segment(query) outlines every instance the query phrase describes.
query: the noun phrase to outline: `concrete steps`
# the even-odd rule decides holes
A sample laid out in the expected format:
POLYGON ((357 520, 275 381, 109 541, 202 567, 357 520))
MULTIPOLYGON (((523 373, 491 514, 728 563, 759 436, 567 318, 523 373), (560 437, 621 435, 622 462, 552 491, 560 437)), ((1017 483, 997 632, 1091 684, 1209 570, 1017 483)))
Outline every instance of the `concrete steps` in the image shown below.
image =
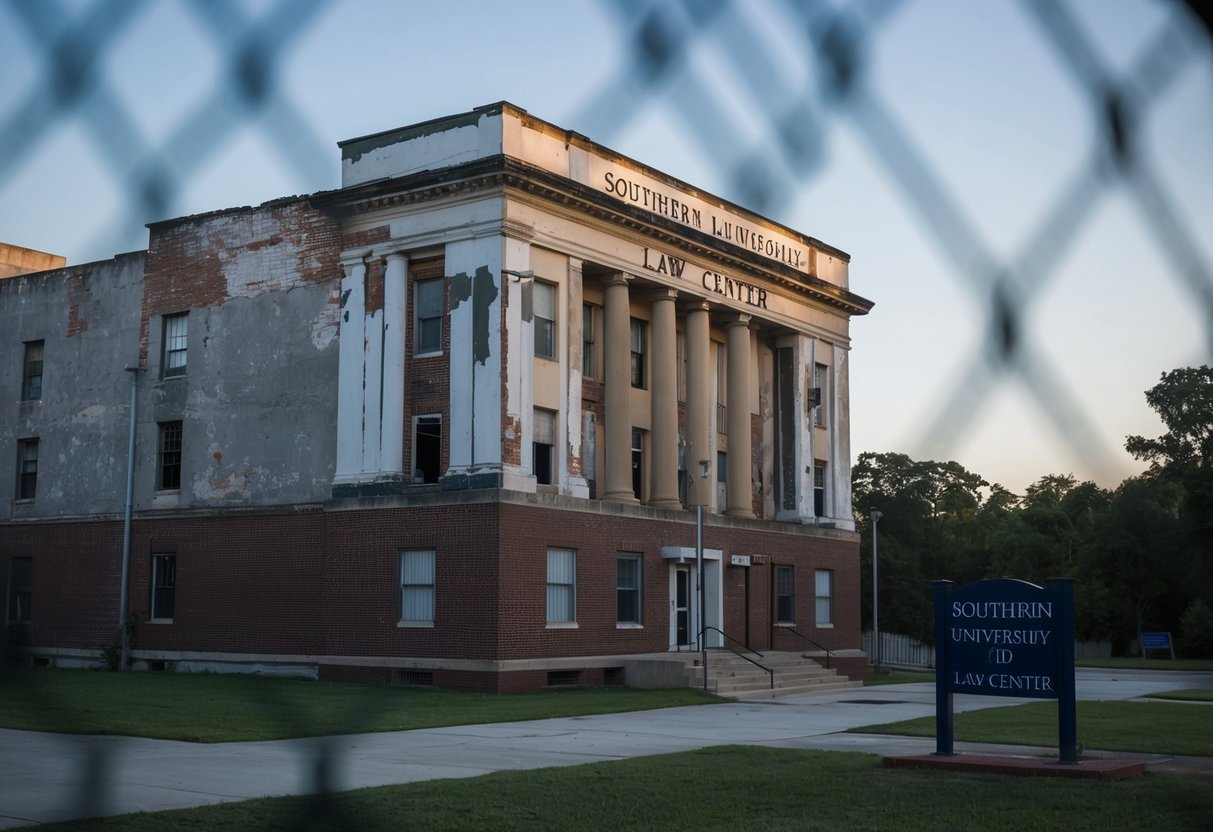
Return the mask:
MULTIPOLYGON (((788 696, 857 687, 861 684, 824 667, 809 657, 798 653, 765 652, 762 657, 753 656, 754 660, 774 671, 774 678, 765 670, 727 650, 708 650, 708 688, 718 695, 747 700, 773 699, 788 696)), ((703 684, 703 672, 701 667, 688 668, 690 686, 697 687, 703 684)))

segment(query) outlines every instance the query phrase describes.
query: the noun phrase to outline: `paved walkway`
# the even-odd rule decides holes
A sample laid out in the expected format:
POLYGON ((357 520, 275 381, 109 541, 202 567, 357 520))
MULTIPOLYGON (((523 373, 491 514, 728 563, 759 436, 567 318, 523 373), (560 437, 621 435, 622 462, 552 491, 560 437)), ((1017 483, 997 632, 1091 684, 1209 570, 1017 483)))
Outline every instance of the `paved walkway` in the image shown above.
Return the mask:
MULTIPOLYGON (((286 741, 212 744, 0 730, 0 828, 106 814, 190 807, 260 797, 314 792, 319 781, 336 790, 611 760, 684 751, 720 744, 741 744, 858 751, 892 755, 931 753, 935 739, 840 733, 852 728, 935 714, 932 683, 861 688, 761 702, 739 702, 641 712, 286 741)), ((1077 677, 1079 699, 1127 699, 1154 692, 1194 687, 1213 688, 1213 673, 1081 670, 1077 677)), ((1153 766, 1213 770, 1213 748, 1208 759, 1116 754, 1117 758, 1144 759, 1153 766)), ((957 753, 1056 754, 1055 749, 956 743, 957 753)), ((1031 700, 957 695, 953 703, 956 712, 1014 704, 1031 700)), ((1208 719, 1213 713, 1195 704, 1208 719)))

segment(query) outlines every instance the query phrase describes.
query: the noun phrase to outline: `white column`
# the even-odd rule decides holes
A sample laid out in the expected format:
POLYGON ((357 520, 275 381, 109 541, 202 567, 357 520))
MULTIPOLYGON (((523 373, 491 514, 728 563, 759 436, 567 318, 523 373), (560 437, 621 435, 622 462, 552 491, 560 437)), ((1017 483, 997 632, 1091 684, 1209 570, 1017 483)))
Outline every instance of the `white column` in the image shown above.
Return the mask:
POLYGON ((636 503, 631 477, 631 427, 630 410, 631 388, 631 355, 630 306, 627 276, 618 273, 606 283, 604 315, 605 319, 605 449, 605 486, 602 499, 615 502, 636 503))
POLYGON ((833 369, 830 394, 831 409, 828 424, 831 435, 831 454, 830 461, 833 514, 837 527, 854 531, 854 519, 851 498, 851 470, 850 466, 851 452, 849 434, 849 370, 847 350, 840 346, 833 346, 833 369))
POLYGON ((687 397, 686 422, 686 450, 685 461, 689 483, 691 503, 711 508, 714 504, 715 474, 715 456, 712 449, 710 430, 713 402, 715 357, 710 338, 709 306, 705 301, 698 301, 688 308, 686 319, 687 397), (699 460, 708 460, 708 475, 706 480, 700 477, 699 460))
POLYGON ((402 254, 394 253, 387 256, 384 283, 384 309, 382 418, 380 448, 380 471, 386 475, 404 477, 403 455, 405 368, 405 334, 408 317, 407 270, 408 259, 402 254))
POLYGON ((728 441, 726 514, 743 517, 753 517, 752 502, 751 452, 752 446, 750 404, 751 374, 750 315, 742 314, 729 322, 727 330, 727 415, 728 441))
POLYGON ((355 482, 360 478, 362 467, 365 312, 365 287, 366 265, 361 259, 342 261, 344 272, 342 283, 342 304, 339 327, 338 407, 337 424, 337 453, 334 483, 355 482))
POLYGON ((583 281, 581 260, 570 258, 567 271, 567 308, 565 318, 569 324, 560 330, 567 335, 567 349, 561 354, 567 356, 567 372, 562 374, 562 382, 567 383, 562 400, 564 404, 557 433, 564 437, 563 447, 555 449, 559 463, 559 480, 561 492, 576 497, 588 498, 589 492, 582 455, 583 451, 582 371, 583 351, 583 281))
POLYGON ((383 310, 378 310, 365 318, 364 396, 363 401, 363 453, 362 468, 364 479, 374 479, 380 470, 381 409, 383 378, 383 310))
POLYGON ((676 317, 675 302, 677 291, 663 290, 654 296, 652 307, 652 358, 651 409, 650 504, 661 508, 681 508, 678 492, 677 367, 676 317))

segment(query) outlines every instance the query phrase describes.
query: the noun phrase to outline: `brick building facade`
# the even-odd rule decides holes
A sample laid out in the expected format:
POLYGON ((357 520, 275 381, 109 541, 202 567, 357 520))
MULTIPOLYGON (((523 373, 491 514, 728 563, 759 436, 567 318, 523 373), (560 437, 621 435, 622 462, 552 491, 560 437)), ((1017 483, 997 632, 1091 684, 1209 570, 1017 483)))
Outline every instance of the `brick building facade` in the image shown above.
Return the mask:
POLYGON ((15 476, 0 479, 0 565, 6 578, 7 639, 36 661, 92 663, 115 641, 125 614, 134 620, 132 658, 154 667, 293 670, 326 678, 421 682, 501 691, 540 687, 552 680, 619 678, 624 656, 719 645, 724 637, 756 649, 831 649, 850 673, 860 671, 858 541, 851 516, 848 377, 849 319, 872 305, 848 290, 847 255, 504 104, 342 143, 342 185, 336 190, 151 224, 147 252, 0 279, 0 457, 16 461, 15 476), (703 505, 703 621, 697 601, 696 505, 703 505))

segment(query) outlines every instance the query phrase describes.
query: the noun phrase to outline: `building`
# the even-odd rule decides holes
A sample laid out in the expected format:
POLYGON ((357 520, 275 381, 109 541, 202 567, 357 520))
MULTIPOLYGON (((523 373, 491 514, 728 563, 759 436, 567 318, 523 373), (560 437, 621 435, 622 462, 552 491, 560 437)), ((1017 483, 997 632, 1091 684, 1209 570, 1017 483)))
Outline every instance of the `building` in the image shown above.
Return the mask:
POLYGON ((340 189, 150 224, 147 252, 0 279, 0 460, 11 460, 14 476, 0 478, 0 567, 6 576, 8 634, 34 660, 59 664, 94 662, 121 632, 124 561, 134 661, 152 666, 291 669, 325 678, 429 683, 501 691, 618 678, 623 656, 721 644, 808 652, 827 647, 846 672, 859 673, 859 545, 850 504, 848 416, 849 320, 872 306, 848 289, 848 255, 543 121, 506 102, 343 143, 340 189), (703 507, 703 621, 697 604, 697 505, 703 507))

